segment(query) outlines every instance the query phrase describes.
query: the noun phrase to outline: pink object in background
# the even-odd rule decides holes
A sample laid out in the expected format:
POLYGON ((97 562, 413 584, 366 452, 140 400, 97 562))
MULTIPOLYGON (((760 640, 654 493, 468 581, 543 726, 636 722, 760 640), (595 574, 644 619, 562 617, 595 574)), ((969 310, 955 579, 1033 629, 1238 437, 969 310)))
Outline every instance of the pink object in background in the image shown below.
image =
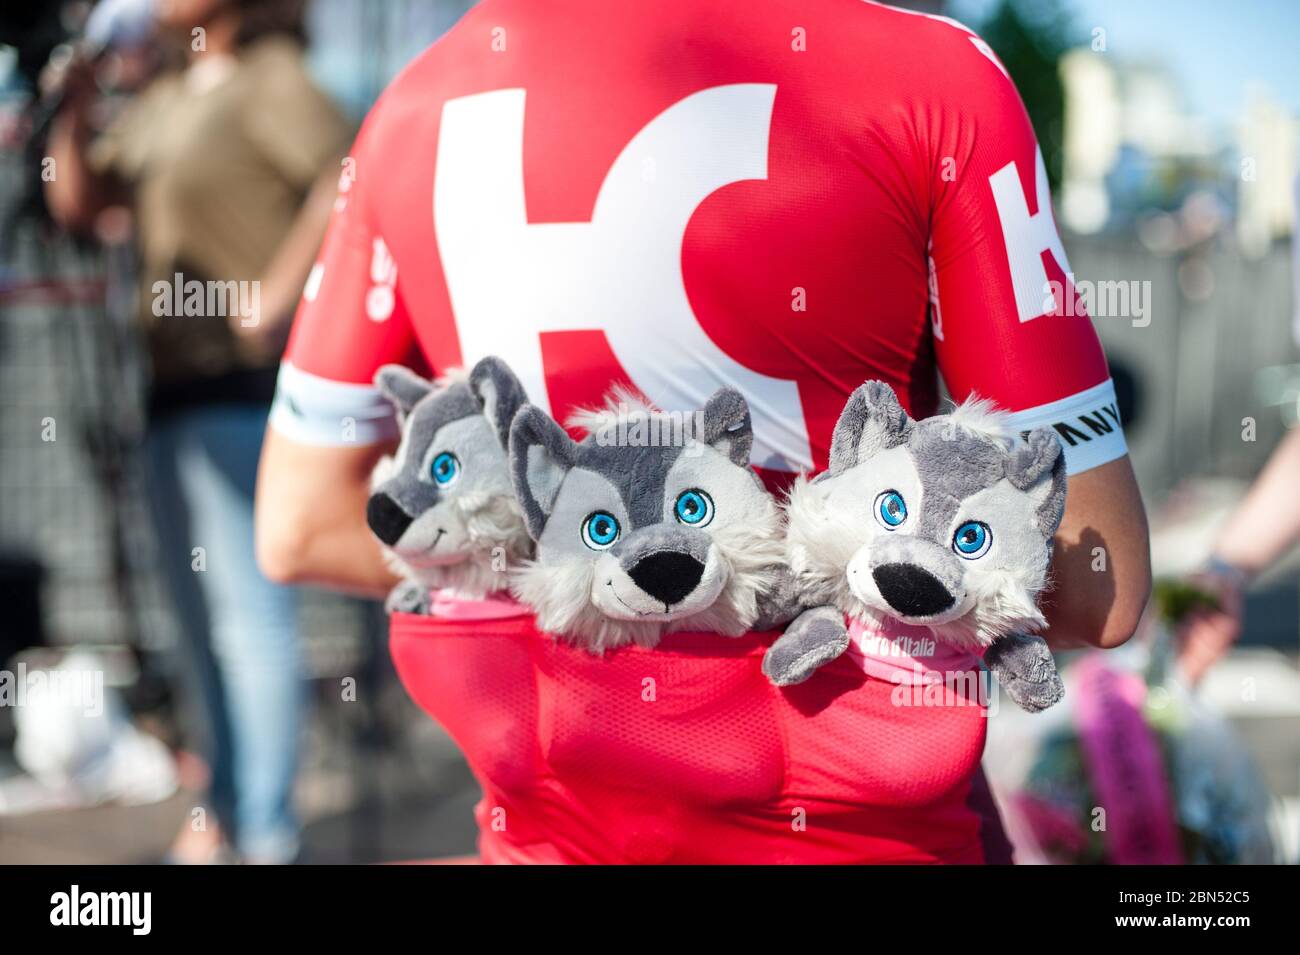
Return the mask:
POLYGON ((1114 864, 1181 864, 1183 860, 1175 821, 1174 804, 1158 741, 1142 712, 1147 687, 1139 675, 1112 668, 1097 655, 1091 655, 1076 663, 1077 689, 1073 713, 1085 763, 1098 806, 1105 811, 1105 838, 1108 860, 1114 864))

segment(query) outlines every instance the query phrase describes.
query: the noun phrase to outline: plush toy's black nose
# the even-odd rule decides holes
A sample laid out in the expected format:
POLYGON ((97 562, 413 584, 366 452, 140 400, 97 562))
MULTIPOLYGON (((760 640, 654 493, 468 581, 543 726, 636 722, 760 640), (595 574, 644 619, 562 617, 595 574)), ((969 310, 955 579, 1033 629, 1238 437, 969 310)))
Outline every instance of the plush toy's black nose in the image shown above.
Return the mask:
POLYGON ((705 565, 690 555, 674 551, 659 551, 641 558, 629 571, 629 576, 646 593, 667 605, 677 603, 693 591, 702 578, 705 565))
POLYGON ((413 520, 388 494, 378 492, 371 495, 367 504, 367 522, 374 534, 385 544, 391 546, 397 542, 413 520))
POLYGON ((872 576, 880 593, 892 608, 907 616, 918 617, 930 616, 942 612, 953 605, 955 598, 935 576, 923 568, 914 564, 892 563, 879 566, 872 570, 872 576))

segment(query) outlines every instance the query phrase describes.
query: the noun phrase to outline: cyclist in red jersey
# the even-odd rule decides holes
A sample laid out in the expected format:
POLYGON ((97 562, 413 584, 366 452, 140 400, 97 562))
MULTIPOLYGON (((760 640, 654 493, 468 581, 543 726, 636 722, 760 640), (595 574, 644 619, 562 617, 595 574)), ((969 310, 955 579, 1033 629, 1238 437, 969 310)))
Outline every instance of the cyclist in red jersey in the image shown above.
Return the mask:
MULTIPOLYGON (((259 491, 259 557, 270 576, 382 593, 392 582, 363 523, 368 472, 397 434, 390 410, 370 381, 388 361, 436 372, 500 354, 557 420, 624 382, 666 409, 695 408, 722 383, 741 388, 754 411, 754 466, 776 487, 797 470, 825 467, 833 424, 849 393, 869 377, 890 382, 914 417, 937 410, 940 374, 954 399, 977 393, 1012 411, 1024 428, 1047 424, 1060 434, 1070 475, 1067 512, 1056 541, 1048 637, 1055 646, 1117 646, 1131 635, 1150 588, 1146 527, 1101 346, 1072 287, 1034 134, 1012 82, 987 44, 956 22, 857 0, 755 0, 743 5, 703 0, 630 8, 588 0, 486 0, 397 77, 371 113, 343 170, 333 224, 303 294, 270 423, 259 491)), ((527 619, 439 630, 437 621, 394 622, 394 652, 412 693, 450 728, 484 785, 482 853, 498 861, 974 861, 986 857, 969 803, 983 743, 982 715, 958 705, 918 713, 866 702, 848 656, 804 687, 778 692, 763 685, 757 663, 769 634, 729 641, 682 635, 657 652, 624 651, 594 665, 540 637, 527 619), (646 675, 662 687, 656 708, 632 708, 646 675)))

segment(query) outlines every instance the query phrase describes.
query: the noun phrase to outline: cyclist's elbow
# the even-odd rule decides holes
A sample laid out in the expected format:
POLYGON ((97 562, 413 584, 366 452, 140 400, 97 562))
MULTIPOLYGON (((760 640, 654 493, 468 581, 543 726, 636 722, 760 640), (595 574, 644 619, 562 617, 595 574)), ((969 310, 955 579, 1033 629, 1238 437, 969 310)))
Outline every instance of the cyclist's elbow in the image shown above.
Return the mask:
POLYGON ((1115 598, 1103 614, 1089 641, 1093 646, 1103 649, 1112 649, 1124 645, 1136 632, 1150 597, 1152 581, 1149 556, 1143 553, 1135 566, 1128 568, 1125 573, 1122 587, 1118 588, 1115 598))
POLYGON ((1151 593, 1149 550, 1144 533, 1139 540, 1133 540, 1130 547, 1114 549, 1113 558, 1100 565, 1104 549, 1089 549, 1082 560, 1072 560, 1060 567, 1045 608, 1049 622, 1048 641, 1059 650, 1088 648, 1113 649, 1126 643, 1137 630, 1151 593))
POLYGON ((1148 525, 1136 479, 1127 458, 1120 458, 1071 477, 1065 513, 1053 558, 1054 591, 1048 598, 1049 641, 1061 648, 1114 648, 1123 645, 1136 633, 1151 592, 1150 547, 1148 525))
POLYGON ((277 584, 294 584, 302 582, 305 573, 306 563, 304 556, 308 548, 308 542, 304 533, 296 532, 276 522, 259 521, 255 541, 255 555, 260 570, 267 579, 277 584))

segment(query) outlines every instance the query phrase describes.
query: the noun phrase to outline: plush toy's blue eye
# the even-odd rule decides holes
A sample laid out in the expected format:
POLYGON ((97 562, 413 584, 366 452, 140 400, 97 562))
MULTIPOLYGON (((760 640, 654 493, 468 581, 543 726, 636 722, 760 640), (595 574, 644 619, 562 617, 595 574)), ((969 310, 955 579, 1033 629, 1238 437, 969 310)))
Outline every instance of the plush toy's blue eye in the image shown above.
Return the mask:
POLYGON ((678 521, 691 526, 705 526, 712 520, 714 513, 714 504, 710 496, 702 490, 695 489, 686 491, 679 495, 675 504, 675 514, 678 521))
POLYGON ((603 511, 596 511, 587 517, 583 523, 581 531, 582 540, 589 547, 596 550, 605 550, 612 546, 618 538, 620 533, 620 526, 618 520, 610 513, 603 511))
POLYGON ((972 560, 983 556, 991 546, 992 532, 986 524, 976 521, 967 521, 957 528, 953 538, 953 549, 961 557, 972 560))
POLYGON ((890 490, 880 493, 875 502, 875 513, 878 520, 886 529, 893 530, 900 526, 907 518, 907 510, 905 502, 900 493, 895 490, 890 490))
POLYGON ((433 460, 431 466, 431 472, 434 482, 441 487, 446 487, 454 483, 461 471, 461 465, 458 458, 452 452, 440 452, 433 460))

